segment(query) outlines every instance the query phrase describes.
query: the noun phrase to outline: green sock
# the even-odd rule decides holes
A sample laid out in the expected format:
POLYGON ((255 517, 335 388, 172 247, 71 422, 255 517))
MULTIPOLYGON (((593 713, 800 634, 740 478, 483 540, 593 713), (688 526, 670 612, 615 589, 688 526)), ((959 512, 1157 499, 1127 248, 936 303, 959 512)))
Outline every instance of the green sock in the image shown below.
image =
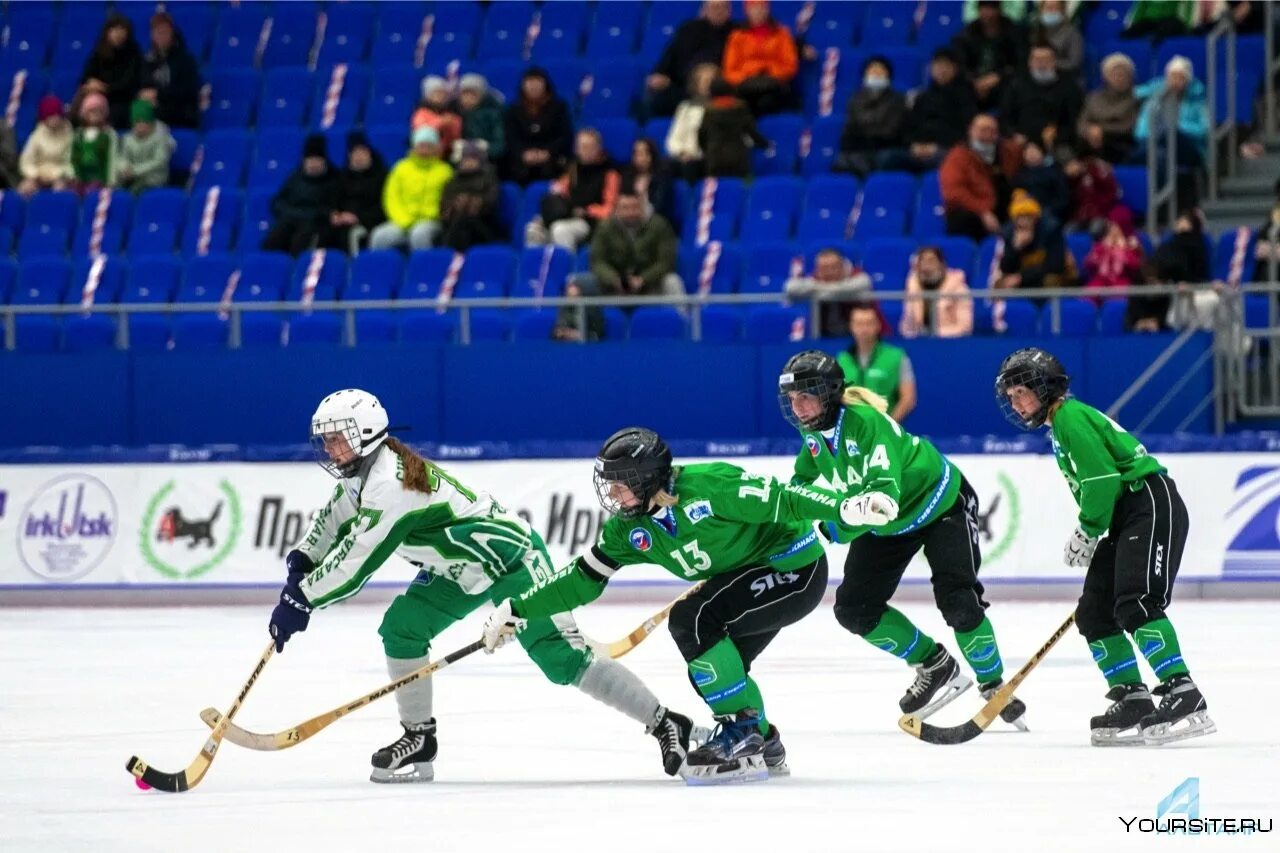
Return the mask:
POLYGON ((1136 643, 1157 677, 1162 683, 1176 676, 1189 675, 1189 671, 1183 660, 1177 635, 1168 618, 1162 617, 1138 628, 1133 634, 1136 643))
POLYGON ((747 675, 740 655, 732 640, 726 638, 687 664, 696 687, 715 715, 731 715, 744 708, 753 708, 759 712, 761 734, 768 735, 769 728, 765 717, 762 696, 756 683, 747 675))
POLYGON ((955 635, 958 645, 977 678, 980 685, 992 683, 1000 679, 1003 673, 1003 666, 993 627, 985 614, 982 620, 972 631, 956 631, 955 635))
POLYGON ((1094 660, 1110 686, 1141 683, 1135 655, 1132 645, 1122 632, 1089 643, 1094 660))
POLYGON ((930 655, 936 647, 934 640, 919 630, 904 614, 892 607, 887 607, 879 622, 864 638, 871 644, 904 660, 909 664, 918 664, 930 655))

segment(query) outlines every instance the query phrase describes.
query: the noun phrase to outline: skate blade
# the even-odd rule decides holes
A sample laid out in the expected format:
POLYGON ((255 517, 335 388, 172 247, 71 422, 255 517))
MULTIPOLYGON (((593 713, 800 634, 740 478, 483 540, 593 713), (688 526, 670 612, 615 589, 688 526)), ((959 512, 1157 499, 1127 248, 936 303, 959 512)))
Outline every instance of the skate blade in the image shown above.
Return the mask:
POLYGON ((973 682, 961 673, 947 683, 938 693, 930 703, 914 713, 919 720, 925 720, 956 699, 971 687, 973 682))
POLYGON ((1198 711, 1173 724, 1163 723, 1142 730, 1143 741, 1148 745, 1158 746, 1195 737, 1216 733, 1216 725, 1208 716, 1206 711, 1198 711))
POLYGON ((1142 746, 1146 743, 1142 735, 1135 726, 1124 729, 1117 729, 1113 728, 1091 730, 1091 745, 1098 747, 1125 747, 1142 746))
POLYGON ((785 760, 781 763, 776 765, 767 765, 768 774, 769 778, 787 777, 791 775, 791 771, 785 760))
POLYGON ((691 745, 702 746, 711 739, 713 729, 706 727, 695 725, 692 726, 690 733, 690 741, 691 745))
POLYGON ((686 762, 681 769, 681 775, 688 786, 699 786, 745 783, 767 780, 770 776, 769 769, 765 764, 762 756, 755 755, 744 757, 721 765, 690 765, 686 762))
POLYGON ((1025 713, 1012 721, 1008 721, 1008 725, 1012 726, 1015 729, 1020 732, 1029 732, 1029 729, 1025 722, 1025 713))
POLYGON ((434 771, 432 762, 412 765, 407 768, 401 768, 397 771, 378 768, 373 768, 369 781, 380 784, 402 784, 431 782, 434 778, 434 771))

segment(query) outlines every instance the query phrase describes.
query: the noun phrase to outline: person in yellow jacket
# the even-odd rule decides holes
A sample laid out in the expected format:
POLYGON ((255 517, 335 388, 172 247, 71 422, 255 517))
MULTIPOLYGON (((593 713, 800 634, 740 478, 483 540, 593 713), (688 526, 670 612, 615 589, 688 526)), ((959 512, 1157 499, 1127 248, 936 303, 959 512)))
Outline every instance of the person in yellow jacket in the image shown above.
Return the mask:
POLYGON ((388 220, 373 230, 370 239, 371 249, 398 248, 407 245, 412 249, 427 249, 432 247, 441 231, 440 218, 440 201, 444 189, 453 176, 453 168, 441 158, 440 138, 434 129, 424 126, 414 130, 410 152, 395 165, 388 177, 383 190, 383 204, 388 220))

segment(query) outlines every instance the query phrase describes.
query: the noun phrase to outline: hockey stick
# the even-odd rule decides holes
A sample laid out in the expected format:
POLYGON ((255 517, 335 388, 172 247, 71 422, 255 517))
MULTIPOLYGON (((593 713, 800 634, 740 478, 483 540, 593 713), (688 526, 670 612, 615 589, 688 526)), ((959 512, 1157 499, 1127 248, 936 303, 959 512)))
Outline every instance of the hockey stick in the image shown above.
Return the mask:
MULTIPOLYGON (((255 750, 272 751, 290 748, 310 737, 348 713, 386 695, 407 684, 433 673, 484 646, 481 640, 412 672, 359 699, 286 730, 271 734, 254 733, 233 724, 226 729, 225 739, 236 745, 255 750)), ((613 659, 625 655, 650 635, 669 615, 674 606, 701 587, 701 582, 692 587, 644 622, 625 637, 602 647, 613 659)), ((221 723, 222 716, 216 708, 203 709, 199 716, 212 729, 221 723)))
POLYGON ((232 721, 275 650, 275 640, 271 639, 251 674, 230 707, 227 715, 218 722, 198 754, 185 770, 179 773, 169 773, 157 770, 134 755, 129 760, 125 768, 145 785, 165 792, 184 792, 198 785, 209 769, 221 742, 232 725, 232 721))
POLYGON ((202 720, 217 732, 219 726, 225 726, 225 739, 236 745, 257 751, 275 751, 290 748, 313 736, 341 718, 393 692, 403 686, 438 672, 453 663, 484 648, 483 640, 478 640, 453 652, 438 660, 427 664, 383 686, 352 701, 310 719, 291 728, 273 734, 263 734, 251 732, 231 723, 230 718, 236 708, 225 718, 214 708, 206 708, 200 715, 202 720))
POLYGON ((946 727, 934 726, 924 722, 915 715, 903 715, 897 723, 903 731, 928 743, 948 745, 968 742, 982 734, 1010 701, 1018 687, 1075 622, 1074 610, 1048 640, 1005 685, 1001 687, 973 718, 958 726, 946 727))

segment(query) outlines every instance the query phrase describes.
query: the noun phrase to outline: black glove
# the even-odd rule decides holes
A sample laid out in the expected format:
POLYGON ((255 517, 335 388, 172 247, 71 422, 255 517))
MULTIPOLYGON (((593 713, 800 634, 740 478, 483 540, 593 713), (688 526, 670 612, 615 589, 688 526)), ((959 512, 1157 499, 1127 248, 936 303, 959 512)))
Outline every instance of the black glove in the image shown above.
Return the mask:
POLYGON ((281 591, 279 603, 274 608, 269 625, 269 633, 276 641, 276 652, 282 652, 285 644, 294 633, 305 631, 313 608, 300 590, 300 584, 306 575, 299 573, 291 573, 286 584, 281 591))
POLYGON ((289 576, 300 574, 304 576, 310 574, 315 568, 314 564, 310 558, 304 552, 295 549, 289 552, 285 557, 287 572, 289 576))

